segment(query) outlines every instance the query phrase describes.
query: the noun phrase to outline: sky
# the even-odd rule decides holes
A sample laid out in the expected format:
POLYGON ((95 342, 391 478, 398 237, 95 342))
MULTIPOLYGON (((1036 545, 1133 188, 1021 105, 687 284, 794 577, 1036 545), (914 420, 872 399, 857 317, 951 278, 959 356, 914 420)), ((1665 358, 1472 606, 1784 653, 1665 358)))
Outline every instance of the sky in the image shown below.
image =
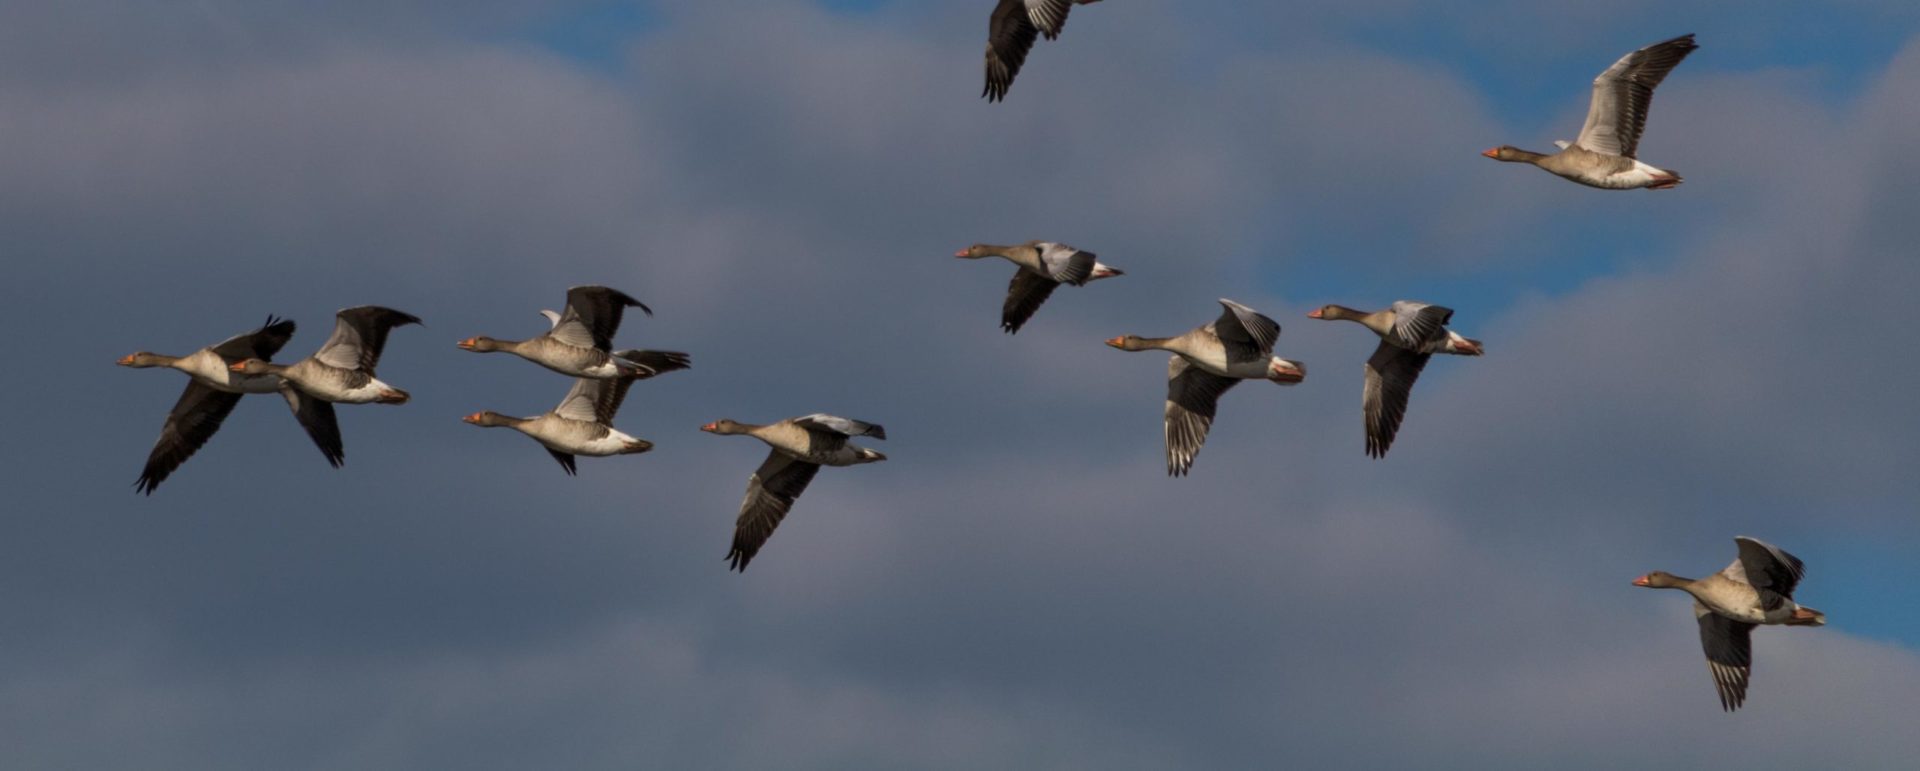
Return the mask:
POLYGON ((100 2, 0 4, 0 220, 10 298, 0 315, 32 363, 0 368, 12 412, 0 446, 9 504, 0 516, 0 713, 11 763, 34 768, 1473 768, 1908 768, 1920 704, 1920 445, 1909 305, 1920 276, 1920 7, 1881 0, 1757 7, 1745 3, 1107 2, 1077 8, 1063 37, 1037 46, 1004 104, 978 100, 988 2, 245 2, 100 2), (311 353, 341 307, 386 304, 426 320, 393 332, 378 374, 414 401, 340 408, 347 465, 332 471, 274 397, 245 398, 219 434, 149 498, 130 487, 185 377, 112 366, 133 350, 182 354, 283 315, 301 325, 282 358, 311 353), (657 445, 645 455, 583 460, 570 478, 527 438, 461 424, 476 409, 532 416, 557 404, 568 381, 524 361, 457 350, 465 336, 533 336, 570 285, 621 287, 657 311, 628 317, 617 344, 691 352, 695 368, 636 385, 615 425, 657 445), (1190 478, 1167 478, 1160 443, 1165 361, 1100 345, 1116 334, 1173 335, 1216 317, 1223 296, 1280 320, 1278 354, 1308 364, 1305 384, 1232 390, 1190 478), (1691 31, 1701 46, 1659 89, 1640 157, 1686 176, 1676 191, 1597 191, 1477 154, 1500 143, 1540 150, 1578 131, 1592 76, 1631 49, 1691 31), (1765 538, 1807 561, 1797 599, 1828 614, 1826 628, 1760 628, 1747 707, 1719 710, 1685 596, 1628 585, 1650 569, 1703 576, 1732 560, 1736 534, 1765 538), (713 419, 767 422, 817 410, 885 424, 887 462, 822 472, 744 575, 723 561, 745 479, 767 452, 757 441, 699 433, 713 419), (1376 308, 1399 298, 1444 304, 1489 355, 1432 362, 1387 459, 1365 457, 1358 397, 1369 334, 1304 317, 1325 302, 1376 308), (1016 337, 996 324, 1011 266, 950 257, 969 243, 1063 240, 1128 273, 1056 294, 1016 337))

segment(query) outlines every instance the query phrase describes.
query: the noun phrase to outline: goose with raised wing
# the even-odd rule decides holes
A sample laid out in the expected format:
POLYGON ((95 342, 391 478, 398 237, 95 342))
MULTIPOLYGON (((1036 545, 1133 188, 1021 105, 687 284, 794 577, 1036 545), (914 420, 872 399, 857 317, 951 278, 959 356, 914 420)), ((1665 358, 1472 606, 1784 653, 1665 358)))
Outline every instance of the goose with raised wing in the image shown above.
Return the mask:
POLYGON ((1582 130, 1572 142, 1558 141, 1559 153, 1543 154, 1504 145, 1487 150, 1482 155, 1499 161, 1529 163, 1558 176, 1592 187, 1608 189, 1671 189, 1683 181, 1679 173, 1640 162, 1637 157, 1638 144, 1645 127, 1653 91, 1677 65, 1698 47, 1691 33, 1642 48, 1622 57, 1593 81, 1589 112, 1582 130))
POLYGON ((850 466, 887 460, 885 454, 849 443, 850 438, 864 436, 886 440, 884 428, 878 424, 817 413, 759 426, 725 419, 703 425, 701 430, 720 435, 748 435, 767 443, 771 449, 766 459, 748 480, 746 493, 737 517, 732 544, 726 557, 732 570, 743 572, 790 510, 795 500, 806 488, 821 466, 850 466))
POLYGON ((1121 275, 1125 272, 1099 262, 1095 254, 1061 243, 1035 240, 1016 245, 977 244, 956 252, 955 256, 962 259, 1003 258, 1017 266, 1003 306, 1001 327, 1009 334, 1016 333, 1061 283, 1079 287, 1092 281, 1121 275))
POLYGON ((295 322, 270 316, 260 328, 177 358, 143 351, 120 358, 118 365, 136 368, 164 367, 182 371, 191 379, 173 407, 135 485, 137 491, 150 496, 159 484, 203 446, 218 430, 244 394, 274 393, 281 379, 270 374, 248 375, 232 371, 231 366, 250 358, 268 360, 288 342, 296 329, 295 322))
POLYGON ((1281 331, 1280 324, 1244 305, 1222 298, 1223 313, 1217 320, 1175 337, 1149 338, 1130 335, 1107 339, 1107 345, 1126 351, 1164 350, 1174 354, 1168 361, 1168 391, 1164 407, 1165 447, 1168 475, 1185 476, 1209 434, 1220 395, 1242 380, 1266 380, 1286 387, 1304 380, 1305 364, 1275 356, 1272 351, 1281 331))
POLYGON ((1402 300, 1385 309, 1369 313, 1338 305, 1327 305, 1308 314, 1313 319, 1356 321, 1380 337, 1380 343, 1365 365, 1363 404, 1367 455, 1377 458, 1384 457, 1392 443, 1405 414, 1412 387, 1433 353, 1471 356, 1484 355, 1484 348, 1480 341, 1464 337, 1446 327, 1453 314, 1452 309, 1424 303, 1402 300))
MULTIPOLYGON (((599 457, 643 453, 654 447, 651 442, 628 435, 612 427, 612 421, 632 383, 641 377, 624 377, 614 379, 578 378, 558 406, 546 413, 532 418, 517 418, 490 411, 477 412, 462 418, 465 422, 483 427, 510 427, 530 437, 547 449, 568 475, 576 475, 576 455, 599 457)), ((674 358, 638 350, 620 351, 617 355, 649 360, 655 373, 689 368, 685 357, 674 358)))
POLYGON ((1804 574, 1804 562, 1777 547, 1746 536, 1735 537, 1739 556, 1723 570, 1702 579, 1688 579, 1657 570, 1633 580, 1633 586, 1678 589, 1690 593, 1703 647, 1723 711, 1738 710, 1745 701, 1751 673, 1751 633, 1757 625, 1820 626, 1827 622, 1823 612, 1797 604, 1791 596, 1804 574))
MULTIPOLYGON (((522 341, 502 340, 484 336, 472 337, 459 342, 457 347, 474 352, 508 352, 559 373, 571 376, 609 379, 652 375, 645 362, 624 359, 611 352, 612 340, 623 319, 625 307, 636 307, 650 317, 651 309, 623 292, 603 286, 579 286, 568 289, 565 312, 541 311, 551 324, 550 330, 543 335, 522 341)), ((662 355, 686 357, 679 353, 662 351, 662 355)))
POLYGON ((420 323, 420 319, 404 312, 377 306, 361 306, 338 311, 332 335, 314 354, 291 365, 281 366, 253 357, 231 365, 232 371, 247 375, 273 375, 282 379, 278 388, 295 415, 332 466, 339 467, 344 463, 344 449, 332 403, 404 404, 410 394, 376 379, 375 371, 391 328, 420 323))
POLYGON ((990 17, 989 34, 985 54, 985 85, 981 96, 992 102, 1003 100, 1037 38, 1043 35, 1049 40, 1055 40, 1063 30, 1072 5, 1094 3, 1100 0, 999 0, 990 17))

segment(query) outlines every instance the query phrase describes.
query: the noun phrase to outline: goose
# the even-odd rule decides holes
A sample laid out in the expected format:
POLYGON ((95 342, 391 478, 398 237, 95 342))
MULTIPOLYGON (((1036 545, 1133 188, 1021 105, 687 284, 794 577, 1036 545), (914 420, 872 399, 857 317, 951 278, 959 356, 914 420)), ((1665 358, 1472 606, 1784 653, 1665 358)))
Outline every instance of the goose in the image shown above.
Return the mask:
POLYGON ((861 436, 887 439, 882 425, 825 414, 815 413, 760 426, 723 419, 703 425, 701 430, 718 435, 747 435, 759 439, 772 447, 766 459, 748 480, 746 493, 736 521, 732 545, 726 557, 732 570, 743 572, 768 539, 822 465, 847 466, 884 461, 885 454, 850 444, 848 439, 861 436))
POLYGON ((1337 305, 1328 305, 1309 313, 1309 319, 1356 321, 1377 334, 1382 340, 1366 364, 1363 406, 1366 434, 1366 452, 1370 457, 1383 458, 1394 439, 1405 412, 1411 389, 1432 354, 1439 353, 1479 357, 1485 353, 1482 342, 1461 336, 1445 327, 1454 313, 1450 308, 1402 300, 1381 311, 1368 313, 1337 305))
POLYGON ((472 337, 459 342, 457 347, 474 352, 509 352, 559 373, 574 377, 613 378, 652 375, 642 363, 622 359, 610 353, 612 339, 620 324, 626 307, 636 307, 650 317, 651 309, 625 293, 603 286, 578 286, 568 289, 564 314, 542 309, 541 314, 549 320, 550 330, 541 336, 521 341, 500 340, 484 336, 472 337))
POLYGON ((1095 254, 1065 244, 1036 240, 1017 245, 977 244, 954 253, 957 258, 974 259, 1001 257, 1019 266, 1010 284, 1003 308, 1001 327, 1009 334, 1015 334, 1061 283, 1080 286, 1091 281, 1123 275, 1124 271, 1098 262, 1095 254))
POLYGON ((1723 710, 1732 712, 1744 704, 1751 671, 1751 633, 1757 625, 1824 626, 1827 620, 1823 612, 1797 604, 1791 597, 1804 572, 1803 562, 1785 551, 1757 539, 1741 536, 1734 538, 1739 553, 1734 561, 1721 571, 1700 580, 1682 578, 1659 570, 1634 579, 1633 585, 1647 588, 1684 590, 1694 598, 1693 611, 1699 626, 1701 641, 1723 710))
POLYGON ((333 333, 313 355, 287 366, 272 364, 258 358, 249 358, 231 365, 232 371, 248 375, 275 375, 281 379, 278 388, 296 417, 333 467, 339 468, 344 462, 343 446, 332 403, 404 404, 411 395, 376 379, 374 372, 391 328, 421 322, 418 317, 380 306, 359 306, 338 311, 333 333))
POLYGON ((1185 476, 1206 439, 1216 413, 1217 398, 1241 380, 1264 379, 1286 387, 1297 384, 1305 378, 1305 364, 1274 356, 1271 351, 1281 332, 1280 324, 1244 305, 1223 298, 1218 301, 1225 310, 1217 320, 1172 338, 1145 338, 1129 335, 1108 339, 1105 344, 1126 351, 1165 350, 1173 353, 1168 365, 1168 390, 1164 410, 1165 450, 1169 476, 1185 476))
POLYGON ((1636 50, 1622 57, 1594 80, 1588 116, 1582 129, 1573 142, 1557 141, 1560 152, 1544 155, 1504 145, 1484 151, 1483 156, 1505 162, 1525 162, 1580 184, 1603 189, 1671 189, 1684 181, 1677 172, 1652 166, 1637 160, 1637 146, 1644 129, 1653 91, 1681 61, 1698 48, 1691 33, 1636 50))
POLYGON ((989 36, 985 53, 985 86, 981 96, 992 102, 1003 101, 1037 36, 1043 35, 1049 40, 1055 40, 1063 29, 1071 6, 1078 4, 1089 4, 1100 0, 999 0, 990 18, 989 36))
POLYGON ((244 375, 230 370, 231 365, 249 358, 269 359, 289 341, 296 329, 295 322, 269 316, 260 328, 179 357, 140 351, 118 359, 118 365, 135 368, 165 367, 179 370, 191 378, 169 414, 135 485, 136 491, 148 495, 213 436, 244 394, 263 394, 277 391, 280 378, 269 375, 244 375))
MULTIPOLYGON (((577 475, 575 455, 599 457, 648 452, 654 444, 615 430, 611 424, 631 384, 642 376, 612 379, 578 378, 560 404, 549 412, 533 418, 517 418, 490 411, 475 412, 463 418, 465 422, 483 427, 510 427, 539 442, 556 460, 568 475, 577 475)), ((633 350, 617 352, 619 356, 648 361, 653 372, 665 372, 689 368, 685 356, 633 350)))

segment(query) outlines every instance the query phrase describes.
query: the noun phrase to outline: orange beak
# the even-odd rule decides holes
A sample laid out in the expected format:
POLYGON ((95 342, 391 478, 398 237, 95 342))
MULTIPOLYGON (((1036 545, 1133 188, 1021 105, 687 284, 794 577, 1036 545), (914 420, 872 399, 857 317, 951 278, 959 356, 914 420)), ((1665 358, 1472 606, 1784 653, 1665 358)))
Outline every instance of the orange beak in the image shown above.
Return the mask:
POLYGON ((1484 157, 1496 159, 1498 158, 1498 152, 1499 148, 1491 148, 1481 153, 1484 157))
POLYGON ((477 424, 481 419, 482 412, 475 412, 462 418, 463 422, 472 423, 477 424))
POLYGON ((1318 319, 1324 318, 1322 309, 1316 309, 1307 314, 1307 318, 1318 319))
POLYGON ((133 364, 135 357, 131 354, 119 358, 116 364, 123 366, 129 366, 133 364))
POLYGON ((1119 348, 1123 346, 1124 337, 1115 337, 1105 341, 1106 344, 1112 347, 1119 348))
POLYGON ((707 432, 713 432, 717 431, 717 422, 711 422, 702 426, 700 430, 707 432))
POLYGON ((1635 586, 1639 586, 1643 587, 1650 586, 1650 580, 1649 576, 1644 576, 1644 575, 1631 582, 1635 586))
POLYGON ((968 249, 957 250, 954 256, 961 258, 970 257, 970 250, 968 249))
POLYGON ((468 338, 457 343, 457 347, 458 347, 464 350, 472 350, 477 344, 477 338, 468 338))
POLYGON ((245 367, 246 361, 243 360, 229 366, 229 370, 233 372, 242 372, 245 367))

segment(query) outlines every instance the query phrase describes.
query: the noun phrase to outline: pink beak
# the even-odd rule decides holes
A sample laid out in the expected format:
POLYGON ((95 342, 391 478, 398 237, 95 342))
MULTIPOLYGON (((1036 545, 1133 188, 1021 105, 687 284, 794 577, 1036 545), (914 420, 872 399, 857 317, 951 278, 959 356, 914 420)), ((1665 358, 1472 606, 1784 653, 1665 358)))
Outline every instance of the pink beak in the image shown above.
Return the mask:
POLYGON ((1647 576, 1643 576, 1635 579, 1632 583, 1632 585, 1645 587, 1650 585, 1650 581, 1647 576))
POLYGON ((1484 157, 1498 159, 1498 148, 1491 148, 1481 153, 1484 157))
POLYGON ((1323 317, 1322 310, 1318 309, 1308 312, 1307 317, 1315 319, 1320 319, 1323 317))

